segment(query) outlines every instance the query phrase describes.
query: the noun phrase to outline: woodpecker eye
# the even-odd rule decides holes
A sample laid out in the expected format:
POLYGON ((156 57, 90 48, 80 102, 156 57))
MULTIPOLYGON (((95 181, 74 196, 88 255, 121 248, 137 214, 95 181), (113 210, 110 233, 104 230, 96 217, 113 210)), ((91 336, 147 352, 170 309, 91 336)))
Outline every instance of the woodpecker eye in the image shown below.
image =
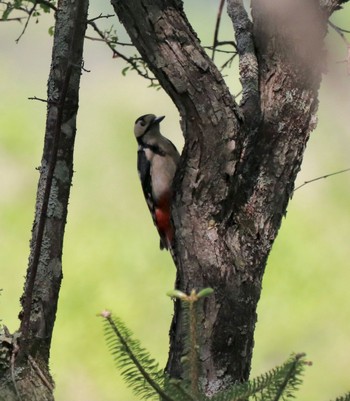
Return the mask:
POLYGON ((145 121, 141 120, 140 123, 140 124, 143 128, 146 124, 145 121))

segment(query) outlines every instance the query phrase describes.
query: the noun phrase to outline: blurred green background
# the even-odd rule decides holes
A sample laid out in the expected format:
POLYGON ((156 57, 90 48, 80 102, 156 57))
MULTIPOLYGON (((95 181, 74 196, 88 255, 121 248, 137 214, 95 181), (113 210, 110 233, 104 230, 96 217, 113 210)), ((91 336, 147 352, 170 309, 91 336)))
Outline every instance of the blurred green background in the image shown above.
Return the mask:
MULTIPOLYGON (((133 123, 140 114, 151 113, 167 116, 162 125, 163 132, 181 149, 183 143, 177 110, 164 92, 147 88, 148 84, 132 72, 122 77, 123 61, 113 58, 105 45, 87 40, 85 48, 85 68, 91 71, 82 75, 76 146, 74 182, 71 193, 63 261, 64 274, 51 355, 51 370, 56 383, 56 401, 132 401, 137 400, 120 379, 105 345, 101 321, 95 314, 107 307, 124 319, 140 340, 164 366, 168 351, 168 332, 172 314, 172 303, 164 294, 174 286, 175 271, 168 253, 159 251, 157 235, 145 204, 136 171, 136 145, 133 135, 133 123)), ((258 314, 252 375, 257 375, 283 362, 291 352, 306 352, 314 366, 307 368, 304 384, 298 396, 299 400, 329 400, 350 389, 350 268, 350 172, 310 184, 295 192, 267 266, 258 314)), ((14 43, 24 25, 8 22, 0 24, 0 239, 1 279, 0 316, 12 332, 18 328, 17 316, 28 256, 38 174, 35 169, 40 163, 46 115, 45 103, 26 100, 32 96, 45 98, 50 63, 52 38, 46 33, 52 24, 52 16, 45 16, 36 24, 33 19, 19 44, 14 43)), ((346 58, 346 45, 332 32, 328 39, 329 54, 328 71, 321 90, 319 124, 312 134, 297 183, 349 167, 350 139, 349 133, 350 81, 345 64, 336 62, 346 58)), ((193 0, 186 5, 189 17, 204 44, 211 44, 218 2, 193 0)), ((349 29, 349 8, 339 13, 333 21, 349 29)), ((227 81, 234 93, 240 91, 234 71, 226 71, 227 81)), ((228 19, 224 18, 220 38, 227 38, 233 33, 228 19)), ((90 8, 90 18, 100 15, 102 5, 96 0, 90 8)), ((101 12, 113 13, 111 9, 104 5, 101 12)), ((121 39, 126 40, 123 30, 117 28, 121 39)))

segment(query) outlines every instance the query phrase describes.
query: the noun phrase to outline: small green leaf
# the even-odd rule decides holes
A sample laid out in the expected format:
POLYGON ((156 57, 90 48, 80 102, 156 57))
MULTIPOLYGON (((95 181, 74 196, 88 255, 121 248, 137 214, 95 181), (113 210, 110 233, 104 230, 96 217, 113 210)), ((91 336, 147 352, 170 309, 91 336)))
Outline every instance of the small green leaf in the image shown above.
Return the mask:
POLYGON ((39 4, 42 10, 46 13, 50 13, 51 9, 51 7, 46 4, 39 4))
POLYGON ((198 298, 203 298, 208 296, 212 294, 215 291, 212 288, 208 287, 209 288, 205 288, 200 291, 199 292, 197 295, 198 298))
POLYGON ((54 35, 54 26, 51 26, 48 30, 49 35, 52 36, 54 35))
POLYGON ((187 295, 181 291, 176 289, 168 291, 166 295, 172 298, 175 298, 182 299, 182 300, 187 298, 187 295))
POLYGON ((122 74, 124 76, 125 76, 130 67, 128 66, 124 68, 123 67, 122 74))

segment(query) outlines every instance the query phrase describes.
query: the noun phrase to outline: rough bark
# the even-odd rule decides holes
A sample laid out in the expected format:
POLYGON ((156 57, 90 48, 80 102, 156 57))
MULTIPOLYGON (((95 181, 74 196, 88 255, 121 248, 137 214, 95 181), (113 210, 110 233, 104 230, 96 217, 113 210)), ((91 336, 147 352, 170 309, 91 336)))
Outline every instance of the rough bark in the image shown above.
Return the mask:
POLYGON ((79 83, 81 74, 83 45, 87 18, 88 0, 78 0, 74 2, 62 0, 58 2, 51 67, 48 85, 48 101, 46 129, 43 154, 40 170, 40 176, 37 193, 35 218, 33 225, 29 260, 23 295, 21 301, 22 305, 20 335, 11 336, 8 332, 1 336, 1 352, 4 357, 0 369, 2 374, 0 381, 0 400, 14 400, 53 400, 53 383, 48 367, 50 348, 62 275, 62 250, 68 203, 73 171, 73 154, 78 106, 79 83))
MULTIPOLYGON (((221 75, 202 48, 184 13, 181 1, 177 0, 111 0, 117 14, 127 30, 133 42, 179 110, 185 144, 176 178, 173 219, 176 230, 175 256, 177 271, 176 288, 185 291, 211 286, 216 294, 205 301, 203 309, 202 355, 203 381, 207 394, 213 394, 231 382, 247 380, 250 370, 257 305, 261 291, 261 283, 268 255, 293 192, 294 183, 310 132, 316 124, 317 99, 323 63, 323 44, 328 16, 342 2, 285 0, 277 3, 272 0, 252 0, 253 21, 249 20, 241 0, 228 0, 228 12, 233 22, 240 59, 240 78, 244 89, 241 105, 236 104, 221 75)), ((174 318, 170 334, 171 344, 167 370, 172 376, 181 377, 182 332, 180 304, 176 304, 174 318)))

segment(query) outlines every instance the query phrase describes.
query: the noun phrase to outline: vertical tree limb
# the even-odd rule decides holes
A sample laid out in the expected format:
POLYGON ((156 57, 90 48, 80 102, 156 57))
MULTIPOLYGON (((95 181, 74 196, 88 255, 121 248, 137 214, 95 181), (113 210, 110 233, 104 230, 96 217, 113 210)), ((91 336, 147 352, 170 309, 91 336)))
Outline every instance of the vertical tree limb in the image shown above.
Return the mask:
POLYGON ((228 0, 227 5, 228 14, 232 21, 235 32, 237 49, 239 56, 239 65, 240 79, 242 86, 242 99, 240 104, 245 120, 246 124, 248 124, 250 129, 256 128, 260 122, 261 111, 260 110, 259 78, 258 63, 255 49, 255 45, 253 35, 253 25, 248 16, 242 0, 228 0))
POLYGON ((66 0, 62 0, 58 7, 53 49, 51 69, 48 85, 48 107, 44 151, 40 169, 40 177, 37 195, 36 213, 33 228, 33 235, 31 243, 31 251, 24 293, 22 299, 21 327, 22 337, 20 352, 30 354, 38 352, 47 361, 57 306, 59 290, 62 277, 62 269, 61 262, 64 230, 66 221, 68 201, 73 173, 73 155, 78 105, 79 84, 81 73, 83 46, 87 17, 88 0, 82 0, 72 3, 66 0))
POLYGON ((35 218, 33 225, 29 261, 23 295, 21 299, 22 306, 20 330, 21 334, 18 340, 13 339, 11 367, 0 380, 0 389, 2 400, 30 401, 35 400, 53 400, 53 387, 48 365, 52 335, 53 331, 62 276, 62 250, 68 203, 73 172, 73 155, 79 95, 79 86, 81 73, 83 46, 87 20, 88 0, 62 0, 58 2, 51 67, 48 85, 47 117, 44 147, 40 170, 40 176, 37 193, 35 218), (12 370, 11 380, 6 379, 12 370))

